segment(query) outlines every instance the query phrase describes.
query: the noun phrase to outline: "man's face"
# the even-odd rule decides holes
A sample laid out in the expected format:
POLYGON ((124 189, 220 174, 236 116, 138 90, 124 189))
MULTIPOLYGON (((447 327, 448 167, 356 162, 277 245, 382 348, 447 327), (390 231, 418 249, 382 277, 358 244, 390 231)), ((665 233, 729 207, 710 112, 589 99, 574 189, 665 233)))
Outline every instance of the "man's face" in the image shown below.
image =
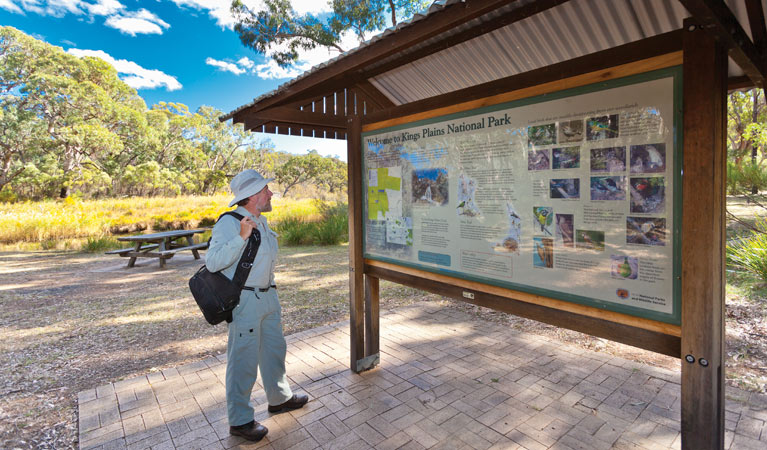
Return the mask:
POLYGON ((272 194, 267 185, 260 191, 252 196, 249 204, 253 203, 252 204, 254 208, 261 212, 268 212, 272 210, 271 200, 272 194))

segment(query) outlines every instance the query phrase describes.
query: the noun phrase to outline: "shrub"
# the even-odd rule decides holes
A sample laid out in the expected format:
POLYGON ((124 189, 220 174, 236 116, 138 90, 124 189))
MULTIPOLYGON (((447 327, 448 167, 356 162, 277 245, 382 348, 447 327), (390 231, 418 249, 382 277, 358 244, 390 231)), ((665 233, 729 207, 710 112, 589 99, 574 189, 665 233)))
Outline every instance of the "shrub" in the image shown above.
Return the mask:
POLYGON ((110 237, 88 237, 85 242, 82 246, 81 251, 89 253, 98 253, 113 249, 119 248, 121 246, 119 242, 114 239, 110 237))
POLYGON ((348 205, 344 203, 336 203, 318 202, 317 207, 318 211, 322 214, 322 221, 319 223, 314 231, 314 243, 318 245, 338 245, 339 243, 348 241, 348 205))
POLYGON ((275 227, 283 244, 289 246, 310 245, 312 242, 314 224, 306 221, 299 217, 286 217, 275 227))
MULTIPOLYGON (((734 240, 732 244, 727 245, 726 252, 728 265, 752 273, 760 278, 762 282, 767 282, 767 232, 755 232, 750 236, 734 240)), ((760 229, 765 230, 763 221, 760 229)))
POLYGON ((347 216, 339 215, 333 215, 326 218, 321 222, 316 225, 313 233, 314 243, 320 245, 337 245, 348 240, 348 220, 347 216))

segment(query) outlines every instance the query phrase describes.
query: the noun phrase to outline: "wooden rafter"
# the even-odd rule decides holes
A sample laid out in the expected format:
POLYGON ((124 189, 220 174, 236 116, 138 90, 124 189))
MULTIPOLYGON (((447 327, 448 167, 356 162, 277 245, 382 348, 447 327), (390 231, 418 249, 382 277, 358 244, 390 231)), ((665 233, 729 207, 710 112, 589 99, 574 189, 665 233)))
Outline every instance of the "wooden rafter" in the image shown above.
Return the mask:
POLYGON ((396 105, 367 80, 363 80, 356 84, 357 92, 361 95, 363 100, 370 106, 377 110, 389 108, 396 105))
POLYGON ((277 122, 289 123, 296 127, 305 126, 312 126, 342 128, 346 128, 346 121, 344 117, 335 115, 318 112, 304 111, 297 109, 285 107, 275 107, 255 112, 247 112, 243 114, 243 118, 246 122, 250 121, 277 122))
POLYGON ((757 47, 752 41, 724 1, 720 0, 679 0, 690 13, 698 24, 713 34, 723 45, 729 49, 729 55, 741 68, 750 79, 759 87, 763 87, 767 70, 764 48, 757 47))
POLYGON ((754 45, 763 52, 765 52, 767 47, 767 26, 765 22, 765 18, 761 0, 745 0, 745 2, 748 18, 754 45))

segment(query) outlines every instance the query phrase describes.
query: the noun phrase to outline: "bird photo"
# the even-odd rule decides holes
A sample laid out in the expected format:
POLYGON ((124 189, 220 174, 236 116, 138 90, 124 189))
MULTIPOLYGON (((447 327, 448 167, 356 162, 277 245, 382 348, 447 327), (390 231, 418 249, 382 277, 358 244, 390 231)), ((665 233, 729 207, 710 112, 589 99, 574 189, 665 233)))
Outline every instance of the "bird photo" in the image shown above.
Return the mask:
POLYGON ((665 172, 666 166, 666 157, 665 144, 660 143, 656 144, 636 145, 630 146, 630 173, 661 173, 665 172))
POLYGON ((630 210, 633 213, 663 213, 665 210, 665 177, 644 177, 640 178, 630 178, 631 203, 630 210))
POLYGON ((559 240, 560 238, 564 247, 574 247, 574 237, 573 233, 574 229, 574 214, 556 214, 556 235, 559 240))
POLYGON ((553 235, 551 228, 553 223, 554 216, 553 215, 553 207, 536 206, 533 207, 533 211, 536 227, 535 229, 536 233, 551 236, 553 235))
POLYGON ((576 230, 576 248, 600 251, 604 251, 605 247, 605 242, 604 231, 586 230, 576 230))
POLYGON ((591 200, 626 200, 626 177, 622 176, 611 176, 603 177, 591 177, 590 184, 590 188, 591 200))
POLYGON ((554 239, 548 238, 534 237, 534 245, 535 251, 533 255, 533 265, 536 267, 553 268, 554 251, 553 240, 554 239))
POLYGON ((583 140, 584 126, 584 122, 581 118, 580 120, 564 121, 559 123, 559 127, 558 142, 560 143, 579 142, 583 140))
POLYGON ((590 155, 590 164, 591 172, 624 172, 626 168, 626 151, 625 147, 612 147, 608 148, 602 148, 592 149, 590 155))
POLYGON ((552 151, 552 169, 563 169, 580 168, 580 146, 573 146, 575 147, 554 148, 552 151))
POLYGON ((528 127, 528 146, 531 148, 537 146, 542 146, 554 144, 556 139, 556 124, 550 122, 550 124, 531 126, 528 127))
POLYGON ((528 170, 534 171, 541 170, 547 170, 550 168, 550 164, 549 149, 543 150, 531 150, 528 154, 528 170))
POLYGON ((580 180, 577 178, 568 178, 566 179, 550 179, 550 198, 555 199, 580 199, 580 180))
POLYGON ((601 116, 586 119, 586 136, 587 140, 591 141, 617 138, 619 134, 619 117, 616 113, 615 115, 601 116))
POLYGON ((635 244, 659 246, 665 246, 666 236, 666 220, 662 218, 632 217, 627 217, 627 235, 626 242, 630 244, 635 244))

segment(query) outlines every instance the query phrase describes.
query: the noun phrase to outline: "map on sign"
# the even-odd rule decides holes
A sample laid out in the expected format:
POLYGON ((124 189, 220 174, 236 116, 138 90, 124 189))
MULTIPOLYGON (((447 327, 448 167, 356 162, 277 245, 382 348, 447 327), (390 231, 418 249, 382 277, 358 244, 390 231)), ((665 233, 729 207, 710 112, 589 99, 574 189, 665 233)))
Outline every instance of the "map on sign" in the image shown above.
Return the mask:
POLYGON ((370 220, 377 220, 382 221, 387 219, 402 218, 402 212, 401 171, 401 167, 388 167, 386 168, 378 168, 369 170, 368 191, 368 215, 370 220))

